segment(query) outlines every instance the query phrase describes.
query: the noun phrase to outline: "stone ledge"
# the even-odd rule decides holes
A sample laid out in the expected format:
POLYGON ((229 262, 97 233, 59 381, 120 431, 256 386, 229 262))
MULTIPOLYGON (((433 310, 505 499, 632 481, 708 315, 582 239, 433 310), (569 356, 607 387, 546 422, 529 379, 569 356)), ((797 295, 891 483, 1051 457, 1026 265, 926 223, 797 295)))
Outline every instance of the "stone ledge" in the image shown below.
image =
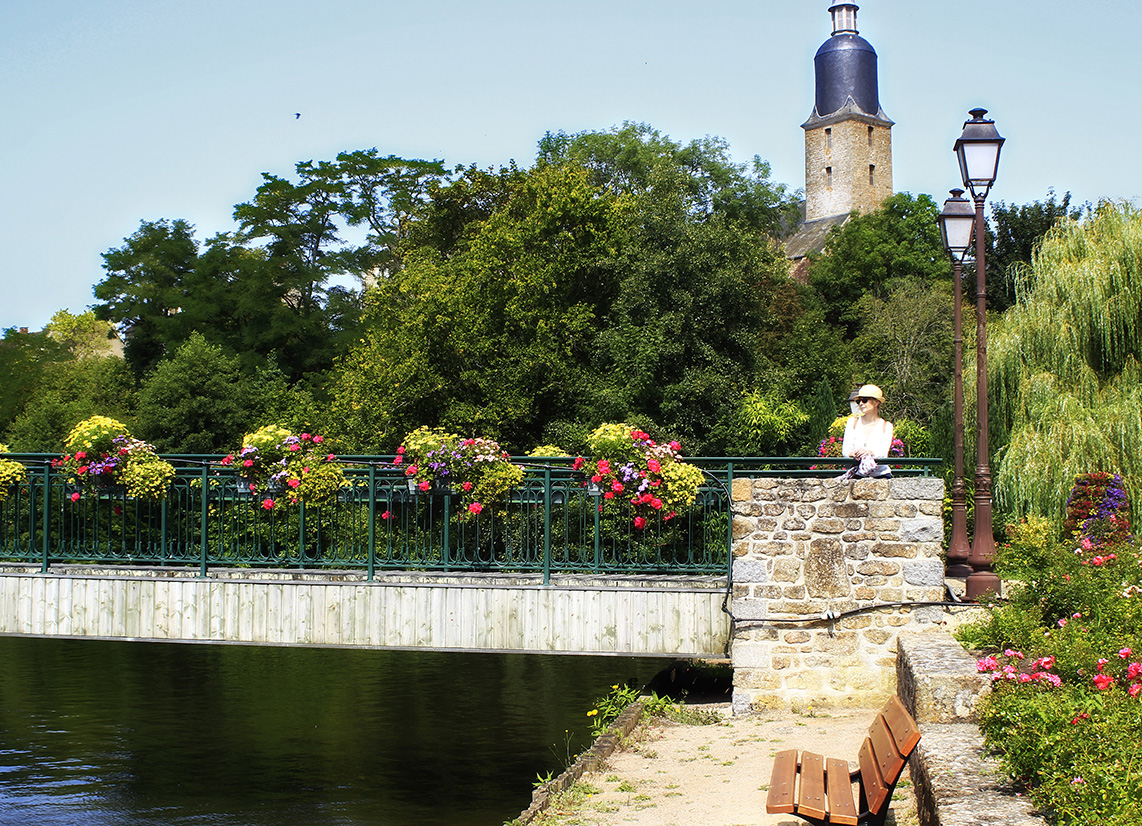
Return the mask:
POLYGON ((898 694, 918 724, 935 723, 976 723, 975 706, 990 689, 990 682, 976 670, 976 660, 952 637, 945 633, 931 633, 900 634, 898 641, 897 674, 898 694))
POLYGON ((922 726, 922 738, 910 762, 911 775, 917 796, 918 818, 921 826, 987 826, 992 823, 1007 826, 1046 826, 1047 821, 1035 812, 1030 801, 1017 793, 1002 773, 997 762, 983 755, 983 737, 975 724, 933 724, 922 726))

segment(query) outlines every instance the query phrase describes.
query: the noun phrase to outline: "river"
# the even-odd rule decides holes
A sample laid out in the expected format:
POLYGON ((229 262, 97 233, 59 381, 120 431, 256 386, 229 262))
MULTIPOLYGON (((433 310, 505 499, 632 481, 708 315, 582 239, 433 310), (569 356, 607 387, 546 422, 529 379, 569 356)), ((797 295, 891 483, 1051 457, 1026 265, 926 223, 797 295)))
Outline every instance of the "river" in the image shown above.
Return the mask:
POLYGON ((5 826, 129 826, 498 826, 527 806, 536 774, 560 771, 589 740, 587 710, 618 681, 645 683, 670 661, 631 658, 355 650, 13 638, 0 638, 0 825, 5 826))

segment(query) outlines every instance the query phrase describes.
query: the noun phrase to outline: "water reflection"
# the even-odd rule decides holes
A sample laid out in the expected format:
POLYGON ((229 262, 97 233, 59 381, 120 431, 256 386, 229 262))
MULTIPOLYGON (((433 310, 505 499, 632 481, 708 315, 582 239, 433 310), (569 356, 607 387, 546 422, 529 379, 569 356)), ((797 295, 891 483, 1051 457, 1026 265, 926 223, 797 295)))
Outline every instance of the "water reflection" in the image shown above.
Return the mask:
POLYGON ((667 662, 646 659, 406 652, 0 638, 0 824, 255 826, 357 826, 361 824, 500 824, 526 806, 535 774, 562 768, 570 729, 573 751, 586 743, 586 710, 619 680, 647 681, 667 662))

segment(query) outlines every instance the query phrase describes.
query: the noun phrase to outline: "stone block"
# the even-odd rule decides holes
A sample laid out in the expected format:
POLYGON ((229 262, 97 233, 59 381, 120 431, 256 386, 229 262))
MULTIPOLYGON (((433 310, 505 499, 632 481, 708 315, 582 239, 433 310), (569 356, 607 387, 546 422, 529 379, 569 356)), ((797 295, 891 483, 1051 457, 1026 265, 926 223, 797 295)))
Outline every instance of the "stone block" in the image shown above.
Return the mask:
POLYGON ((935 723, 976 722, 976 704, 991 690, 987 675, 978 673, 975 656, 970 655, 951 635, 941 632, 919 634, 911 633, 901 634, 898 640, 897 676, 902 700, 919 723, 935 723))
POLYGON ((794 585, 783 588, 783 597, 786 599, 795 600, 804 599, 807 595, 805 585, 794 585))
POLYGON ((878 542, 872 547, 871 551, 874 556, 906 558, 915 558, 917 555, 917 549, 915 545, 898 542, 878 542))
POLYGON ((856 632, 840 631, 833 636, 819 635, 813 642, 813 651, 820 653, 831 654, 835 656, 851 655, 857 651, 859 640, 856 632))
MULTIPOLYGON (((884 559, 867 559, 856 567, 857 573, 867 576, 875 575, 886 576, 891 576, 897 574, 901 569, 901 564, 895 561, 884 559)), ((735 580, 738 579, 735 572, 735 580)))
POLYGON ((768 667, 762 668, 734 668, 734 679, 735 693, 737 688, 758 689, 777 689, 781 687, 782 681, 780 677, 773 674, 768 667))
POLYGON ((755 559, 735 559, 732 568, 732 578, 735 583, 766 583, 769 579, 768 563, 755 559))
POLYGON ((812 522, 811 527, 812 530, 819 533, 836 534, 842 533, 845 529, 845 522, 839 519, 819 518, 812 522))
POLYGON ((734 617, 740 620, 755 620, 768 616, 768 604, 766 599, 746 598, 739 599, 735 597, 732 601, 730 607, 734 617))
POLYGON ((733 502, 744 502, 752 499, 753 491, 753 486, 752 481, 748 478, 734 478, 732 485, 731 493, 733 502))
POLYGON ((894 502, 872 502, 867 505, 868 511, 868 516, 874 518, 893 518, 896 514, 896 506, 894 502))
POLYGON ((803 504, 805 503, 795 506, 794 512, 801 518, 807 520, 817 516, 817 507, 812 504, 803 504))
POLYGON ((865 631, 864 636, 866 640, 874 645, 878 646, 882 645, 891 638, 891 633, 883 629, 873 628, 865 631))
POLYGON ((732 661, 735 673, 740 669, 764 669, 770 667, 773 653, 771 645, 763 642, 757 643, 744 643, 740 641, 735 641, 732 648, 732 661))
POLYGON ((797 517, 789 517, 782 521, 781 528, 786 531, 802 531, 806 529, 806 524, 804 520, 797 517))
POLYGON ((839 541, 826 539, 813 540, 810 546, 810 552, 804 563, 805 582, 810 596, 817 599, 828 599, 848 597, 851 591, 851 584, 847 571, 844 554, 839 541))
POLYGON ((754 595, 756 597, 767 599, 780 599, 782 596, 782 588, 778 585, 758 585, 753 587, 754 595))
POLYGON ((883 519, 877 518, 869 518, 864 521, 864 527, 866 531, 874 531, 879 533, 886 532, 895 532, 901 529, 901 521, 894 518, 887 518, 883 519))
POLYGON ((942 516, 943 510, 943 502, 936 502, 922 501, 919 505, 919 512, 922 514, 932 516, 942 516))
POLYGON ((774 562, 773 567, 772 577, 774 581, 790 583, 800 581, 802 574, 802 566, 799 560, 786 558, 779 558, 774 562))
MULTIPOLYGON (((843 618, 840 622, 840 627, 847 630, 858 630, 867 628, 872 625, 872 618, 866 615, 855 615, 843 618)), ((875 595, 869 588, 869 600, 875 595)))
POLYGON ((913 518, 917 516, 918 508, 914 502, 909 501, 907 502, 896 502, 894 506, 894 515, 901 518, 913 518))
POLYGON ((836 511, 836 506, 830 503, 823 503, 816 506, 816 514, 818 517, 831 518, 837 516, 836 511))
POLYGON ((812 635, 808 632, 803 630, 794 630, 786 632, 783 636, 784 641, 789 644, 801 644, 810 641, 812 635))
POLYGON ((754 533, 757 524, 752 520, 744 517, 735 516, 733 519, 732 535, 735 540, 740 540, 754 533))
POLYGON ((941 478, 933 477, 909 477, 890 480, 887 495, 894 499, 918 499, 942 502, 944 494, 944 483, 941 478))
POLYGON ((944 576, 944 563, 938 559, 923 559, 914 561, 904 562, 902 570, 905 582, 911 585, 942 588, 944 576))
POLYGON ((854 518, 864 518, 870 514, 870 509, 876 503, 854 502, 847 502, 833 506, 834 515, 839 518, 847 519, 854 518))
POLYGON ((773 656, 771 663, 771 667, 775 670, 788 669, 792 663, 789 656, 773 656))
POLYGON ((877 479, 859 479, 852 482, 852 490, 851 495, 853 500, 883 500, 889 497, 889 487, 891 480, 877 479))
POLYGON ((905 542, 941 542, 943 537, 943 523, 941 519, 930 517, 921 517, 917 518, 901 520, 899 527, 901 540, 905 542))

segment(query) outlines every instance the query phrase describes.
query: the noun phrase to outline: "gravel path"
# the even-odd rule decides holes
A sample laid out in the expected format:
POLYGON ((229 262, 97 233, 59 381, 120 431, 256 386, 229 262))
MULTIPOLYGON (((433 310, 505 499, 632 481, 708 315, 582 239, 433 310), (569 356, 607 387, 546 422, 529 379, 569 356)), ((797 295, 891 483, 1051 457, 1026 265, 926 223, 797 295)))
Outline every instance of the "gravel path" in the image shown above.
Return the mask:
MULTIPOLYGON (((805 749, 854 761, 877 709, 833 709, 796 713, 786 710, 739 717, 729 716, 729 705, 686 706, 687 708, 716 711, 723 721, 710 725, 687 725, 656 719, 644 723, 632 733, 624 748, 613 754, 605 771, 587 774, 534 822, 546 826, 774 826, 805 823, 789 815, 767 815, 764 807, 773 755, 785 748, 805 749)), ((888 825, 911 826, 917 822, 911 786, 906 772, 899 785, 888 825)))

